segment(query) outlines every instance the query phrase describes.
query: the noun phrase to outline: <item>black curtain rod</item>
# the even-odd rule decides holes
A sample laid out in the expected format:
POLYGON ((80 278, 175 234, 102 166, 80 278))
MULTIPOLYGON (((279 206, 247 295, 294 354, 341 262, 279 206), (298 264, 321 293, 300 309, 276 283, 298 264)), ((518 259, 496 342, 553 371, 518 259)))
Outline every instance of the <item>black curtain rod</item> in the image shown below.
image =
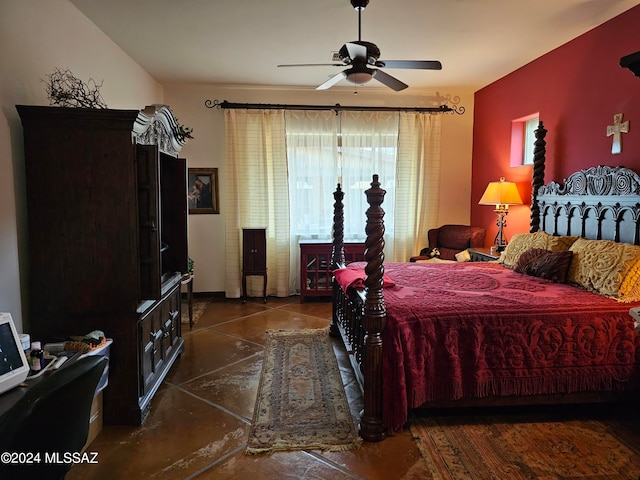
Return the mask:
POLYGON ((442 105, 437 107, 379 107, 357 106, 341 106, 340 104, 330 105, 301 105, 279 104, 234 103, 229 102, 225 100, 221 102, 217 100, 206 100, 204 105, 208 108, 247 109, 263 109, 270 110, 274 109, 293 110, 322 110, 343 111, 404 111, 434 113, 444 113, 451 112, 459 114, 463 114, 465 110, 464 107, 451 107, 446 105, 442 105))

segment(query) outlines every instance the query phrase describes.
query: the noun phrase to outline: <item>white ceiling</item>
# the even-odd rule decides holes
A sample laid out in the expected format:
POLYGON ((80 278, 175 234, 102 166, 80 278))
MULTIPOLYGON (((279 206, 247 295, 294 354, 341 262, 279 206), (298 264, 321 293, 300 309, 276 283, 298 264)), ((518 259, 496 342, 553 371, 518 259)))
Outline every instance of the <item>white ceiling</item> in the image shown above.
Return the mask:
MULTIPOLYGON (((160 83, 194 83, 236 85, 293 86, 313 88, 341 70, 335 67, 310 67, 278 68, 277 64, 302 63, 330 63, 332 53, 345 43, 358 39, 358 15, 348 0, 70 0, 74 5, 160 83)), ((362 14, 362 39, 377 44, 381 51, 381 60, 441 60, 443 67, 442 71, 384 69, 390 74, 410 85, 408 90, 447 87, 478 89, 517 69, 534 59, 638 4, 640 0, 372 0, 362 14)), ((349 86, 343 79, 339 86, 349 86)))

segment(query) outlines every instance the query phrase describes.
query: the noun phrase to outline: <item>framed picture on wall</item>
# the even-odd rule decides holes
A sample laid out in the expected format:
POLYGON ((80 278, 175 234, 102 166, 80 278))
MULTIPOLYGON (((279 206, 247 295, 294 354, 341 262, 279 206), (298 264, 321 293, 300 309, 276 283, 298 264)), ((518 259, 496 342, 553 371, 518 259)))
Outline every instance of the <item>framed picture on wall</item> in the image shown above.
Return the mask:
POLYGON ((218 168, 188 168, 188 186, 187 197, 189 210, 189 214, 219 214, 218 172, 218 168))

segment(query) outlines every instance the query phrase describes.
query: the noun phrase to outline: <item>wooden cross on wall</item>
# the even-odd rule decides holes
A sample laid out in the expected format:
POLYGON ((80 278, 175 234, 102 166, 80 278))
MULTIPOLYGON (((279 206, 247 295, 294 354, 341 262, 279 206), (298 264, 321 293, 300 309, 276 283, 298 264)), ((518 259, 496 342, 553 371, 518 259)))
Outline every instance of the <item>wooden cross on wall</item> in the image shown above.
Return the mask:
POLYGON ((619 113, 614 115, 614 124, 607 127, 607 137, 614 135, 613 136, 613 140, 611 154, 617 154, 621 153, 622 148, 621 143, 621 133, 629 133, 629 121, 622 122, 623 114, 619 113))

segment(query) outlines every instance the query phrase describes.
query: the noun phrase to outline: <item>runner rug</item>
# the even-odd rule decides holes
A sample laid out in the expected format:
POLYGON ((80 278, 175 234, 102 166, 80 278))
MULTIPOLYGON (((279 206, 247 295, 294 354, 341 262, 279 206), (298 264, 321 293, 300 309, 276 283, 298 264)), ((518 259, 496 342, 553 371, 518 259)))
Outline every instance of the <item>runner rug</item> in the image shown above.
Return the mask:
POLYGON ((422 455, 432 473, 428 480, 477 480, 481 479, 512 480, 536 479, 561 480, 591 479, 628 480, 638 479, 640 474, 640 437, 638 416, 632 414, 630 418, 606 418, 591 414, 582 416, 568 415, 566 411, 552 416, 547 413, 479 416, 449 416, 421 417, 410 421, 410 431, 417 442, 422 455))
POLYGON ((357 448, 361 443, 349 407, 338 366, 327 329, 307 329, 303 330, 268 331, 266 347, 261 376, 246 453, 250 454, 269 453, 282 450, 316 449, 338 451, 357 448))
MULTIPOLYGON (((210 302, 206 299, 202 300, 194 300, 192 307, 193 324, 195 325, 206 309, 210 302)), ((189 325, 189 319, 188 304, 183 302, 182 306, 181 317, 181 323, 189 325)))

